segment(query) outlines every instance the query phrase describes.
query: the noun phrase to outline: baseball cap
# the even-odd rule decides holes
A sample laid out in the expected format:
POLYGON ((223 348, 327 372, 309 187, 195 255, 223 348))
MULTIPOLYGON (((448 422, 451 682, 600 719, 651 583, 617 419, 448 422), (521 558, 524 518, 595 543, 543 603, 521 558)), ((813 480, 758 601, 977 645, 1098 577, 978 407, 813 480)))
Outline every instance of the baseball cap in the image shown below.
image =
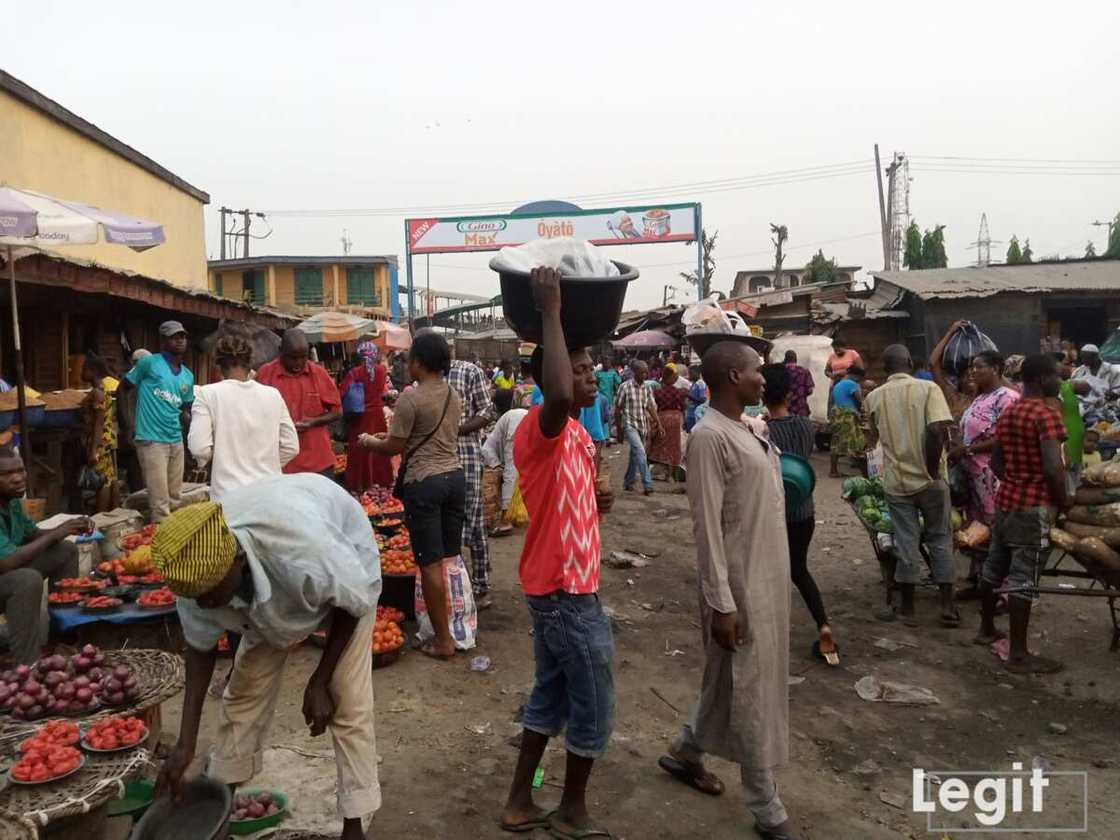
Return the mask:
POLYGON ((170 337, 178 334, 187 332, 181 322, 173 320, 162 322, 159 328, 161 336, 166 337, 170 337))
POLYGON ((1085 353, 1099 353, 1099 347, 1094 344, 1087 344, 1082 346, 1080 352, 1085 353))

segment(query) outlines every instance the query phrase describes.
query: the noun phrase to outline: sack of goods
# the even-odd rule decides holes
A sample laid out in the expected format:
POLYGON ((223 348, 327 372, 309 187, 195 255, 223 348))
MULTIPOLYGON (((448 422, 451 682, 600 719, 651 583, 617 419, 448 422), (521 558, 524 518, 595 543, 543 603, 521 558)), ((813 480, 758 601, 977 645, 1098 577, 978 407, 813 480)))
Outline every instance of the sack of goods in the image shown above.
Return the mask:
POLYGON ((533 268, 554 268, 561 274, 561 322, 570 348, 586 347, 609 337, 617 327, 628 284, 639 277, 638 270, 622 263, 608 260, 598 248, 588 242, 565 237, 538 239, 520 246, 503 248, 490 262, 490 268, 499 273, 504 315, 509 326, 525 342, 540 343, 542 339, 542 320, 532 293, 530 274, 533 268))
POLYGON ((980 331, 978 327, 970 322, 965 322, 963 326, 954 333, 947 345, 942 357, 942 367, 949 375, 959 377, 966 373, 974 356, 984 351, 994 351, 998 349, 993 341, 980 331))

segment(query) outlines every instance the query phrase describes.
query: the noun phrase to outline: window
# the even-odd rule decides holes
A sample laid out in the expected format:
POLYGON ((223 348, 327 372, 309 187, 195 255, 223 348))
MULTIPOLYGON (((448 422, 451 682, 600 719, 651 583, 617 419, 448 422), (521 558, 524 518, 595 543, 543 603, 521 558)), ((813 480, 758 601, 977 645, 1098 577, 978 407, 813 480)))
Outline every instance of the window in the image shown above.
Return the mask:
POLYGON ((380 295, 374 281, 374 273, 372 268, 366 268, 348 267, 346 271, 346 298, 347 304, 357 304, 376 307, 381 306, 380 295))
POLYGON ((771 278, 766 275, 757 275, 750 278, 749 283, 749 292, 755 292, 771 287, 771 278))
POLYGON ((224 297, 224 288, 223 275, 219 272, 215 272, 214 276, 213 293, 220 297, 224 297))
POLYGON ((265 304, 264 272, 260 270, 250 270, 242 272, 242 291, 241 300, 260 305, 265 304))
POLYGON ((294 274, 294 301, 296 305, 323 306, 323 286, 320 268, 310 267, 312 268, 296 268, 294 274))

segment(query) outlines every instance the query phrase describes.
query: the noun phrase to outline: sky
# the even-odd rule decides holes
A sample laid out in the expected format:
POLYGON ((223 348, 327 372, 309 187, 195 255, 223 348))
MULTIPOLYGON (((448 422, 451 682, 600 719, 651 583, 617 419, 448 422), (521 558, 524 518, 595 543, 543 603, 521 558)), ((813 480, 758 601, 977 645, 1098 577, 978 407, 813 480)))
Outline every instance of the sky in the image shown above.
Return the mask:
MULTIPOLYGON (((1036 256, 1081 256, 1090 238, 1103 251, 1106 229, 1090 225, 1120 212, 1120 66, 1114 46, 1120 11, 1115 0, 1073 0, 1064 4, 827 2, 759 3, 746 0, 636 3, 391 2, 87 3, 37 1, 6 8, 0 35, 0 66, 212 195, 206 223, 209 254, 218 257, 218 207, 249 208, 269 216, 252 230, 270 237, 251 242, 251 254, 340 254, 344 228, 356 254, 394 254, 404 256, 403 218, 469 205, 504 213, 527 201, 608 194, 610 198, 578 202, 589 209, 658 199, 702 202, 705 228, 719 232, 713 288, 728 292, 737 271, 772 265, 771 222, 789 227, 786 267, 803 265, 818 248, 841 264, 883 267, 872 144, 910 156, 910 213, 922 227, 944 224, 950 265, 972 264, 981 212, 987 214, 996 259, 1012 234, 1029 241, 1036 256), (376 214, 311 216, 280 212, 354 209, 376 214)), ((695 266, 696 247, 677 243, 613 248, 610 255, 642 270, 627 296, 626 308, 660 305, 667 289, 680 302, 694 295, 677 275, 695 266)), ((498 292, 488 253, 414 257, 417 283, 479 295, 498 292)))

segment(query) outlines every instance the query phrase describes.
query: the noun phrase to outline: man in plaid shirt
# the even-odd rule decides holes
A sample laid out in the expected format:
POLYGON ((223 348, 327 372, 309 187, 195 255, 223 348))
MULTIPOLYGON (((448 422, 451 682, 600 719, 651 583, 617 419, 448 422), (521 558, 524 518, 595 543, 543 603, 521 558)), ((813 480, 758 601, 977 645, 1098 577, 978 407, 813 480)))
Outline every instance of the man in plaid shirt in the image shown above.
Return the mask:
POLYGON ((657 417, 656 405, 651 389, 644 384, 648 376, 648 367, 645 362, 635 361, 631 366, 633 378, 623 383, 618 391, 615 407, 615 414, 618 424, 620 442, 626 441, 630 447, 628 468, 624 480, 624 489, 633 491, 636 480, 641 477, 645 495, 653 494, 653 482, 646 455, 646 449, 651 429, 660 432, 660 423, 657 417))
POLYGON ((489 588, 490 564, 482 495, 482 467, 481 430, 494 420, 492 402, 483 372, 477 365, 461 360, 453 360, 447 379, 449 384, 456 390, 462 405, 462 415, 457 449, 465 475, 466 497, 463 542, 470 550, 472 561, 472 583, 478 610, 488 609, 492 604, 489 588))
MULTIPOLYGON (((1039 572, 1049 551, 1049 533, 1059 510, 1070 507, 1061 450, 1065 434, 1060 413, 1045 400, 1058 397, 1061 379, 1055 358, 1044 354, 1028 357, 1020 368, 1023 382, 1022 399, 1002 413, 996 427, 992 466, 1000 481, 989 553, 981 572, 982 622, 975 643, 986 646, 1004 637, 994 624, 997 599, 996 590, 1005 579, 1011 588, 1037 586, 1039 572)), ((1063 668, 1060 662, 1031 654, 1026 646, 1032 601, 1028 591, 1012 591, 1009 598, 1010 652, 1005 668, 1016 673, 1053 673, 1063 668)))

